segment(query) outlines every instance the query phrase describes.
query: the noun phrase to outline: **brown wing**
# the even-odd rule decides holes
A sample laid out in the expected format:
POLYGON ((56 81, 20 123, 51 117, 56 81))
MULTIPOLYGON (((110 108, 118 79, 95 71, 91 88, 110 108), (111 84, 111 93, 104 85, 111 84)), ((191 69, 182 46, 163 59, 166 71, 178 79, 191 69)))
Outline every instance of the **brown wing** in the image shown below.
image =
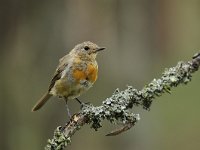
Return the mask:
POLYGON ((55 84, 55 82, 61 78, 63 70, 67 67, 69 60, 70 56, 69 58, 69 55, 66 55, 59 60, 59 64, 57 68, 55 73, 54 74, 49 87, 49 91, 51 91, 51 90, 55 84))

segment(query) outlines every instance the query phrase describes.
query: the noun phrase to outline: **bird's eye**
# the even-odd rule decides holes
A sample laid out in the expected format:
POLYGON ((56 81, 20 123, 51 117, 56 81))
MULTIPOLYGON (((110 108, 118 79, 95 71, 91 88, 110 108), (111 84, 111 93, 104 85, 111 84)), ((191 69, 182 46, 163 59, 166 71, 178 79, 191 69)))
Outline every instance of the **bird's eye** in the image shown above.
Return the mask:
POLYGON ((87 45, 86 47, 85 45, 84 50, 86 50, 86 51, 90 49, 87 45))

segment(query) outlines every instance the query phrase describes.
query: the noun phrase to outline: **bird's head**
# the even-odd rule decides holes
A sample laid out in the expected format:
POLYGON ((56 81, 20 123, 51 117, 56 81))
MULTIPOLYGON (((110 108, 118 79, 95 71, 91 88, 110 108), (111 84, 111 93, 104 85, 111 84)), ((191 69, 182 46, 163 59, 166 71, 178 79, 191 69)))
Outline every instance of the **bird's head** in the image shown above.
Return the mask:
POLYGON ((69 53, 74 54, 78 56, 91 58, 95 59, 98 53, 99 52, 105 49, 105 47, 100 47, 97 45, 89 41, 88 41, 81 43, 75 46, 74 49, 69 53))

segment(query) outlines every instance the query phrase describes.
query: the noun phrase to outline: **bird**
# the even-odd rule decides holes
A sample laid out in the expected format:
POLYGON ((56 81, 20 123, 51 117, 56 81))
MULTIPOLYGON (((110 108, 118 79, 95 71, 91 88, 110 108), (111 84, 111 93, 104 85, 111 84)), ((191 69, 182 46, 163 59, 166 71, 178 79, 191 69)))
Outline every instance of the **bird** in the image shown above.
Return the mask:
POLYGON ((96 80, 97 80, 98 74, 98 65, 96 59, 97 54, 101 51, 105 49, 105 47, 100 47, 96 44, 89 41, 85 41, 85 42, 78 44, 67 54, 63 57, 59 59, 59 65, 58 65, 51 81, 48 89, 45 93, 37 102, 33 107, 32 110, 33 112, 38 110, 53 96, 59 96, 57 97, 62 98, 65 100, 68 113, 68 116, 71 116, 69 110, 67 103, 69 99, 70 100, 74 99, 76 100, 80 103, 82 103, 78 98, 81 94, 85 92, 92 87, 96 80))

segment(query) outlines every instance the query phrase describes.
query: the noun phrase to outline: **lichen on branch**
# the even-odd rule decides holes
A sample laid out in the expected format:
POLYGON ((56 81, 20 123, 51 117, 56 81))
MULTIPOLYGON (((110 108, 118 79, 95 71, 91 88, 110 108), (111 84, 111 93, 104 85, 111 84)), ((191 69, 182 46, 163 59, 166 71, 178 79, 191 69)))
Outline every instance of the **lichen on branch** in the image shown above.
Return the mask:
POLYGON ((117 135, 129 129, 135 125, 140 119, 139 114, 135 114, 132 110, 133 106, 142 106, 143 109, 149 110, 152 103, 153 99, 160 96, 164 93, 170 93, 172 87, 176 87, 181 84, 187 84, 190 80, 191 82, 192 74, 193 73, 198 70, 200 63, 200 52, 194 55, 192 60, 187 62, 180 62, 174 67, 165 70, 160 79, 155 79, 147 85, 141 90, 134 89, 132 86, 128 86, 125 90, 121 91, 118 89, 116 89, 112 96, 103 101, 101 106, 96 106, 96 107, 91 104, 83 104, 81 110, 73 115, 68 123, 63 127, 59 127, 55 130, 53 139, 49 139, 46 147, 44 148, 47 150, 62 150, 71 143, 71 138, 75 132, 79 130, 82 126, 86 124, 90 124, 92 129, 98 130, 102 125, 102 121, 106 119, 111 123, 116 124, 120 124, 123 126, 111 132, 106 136, 117 135))

